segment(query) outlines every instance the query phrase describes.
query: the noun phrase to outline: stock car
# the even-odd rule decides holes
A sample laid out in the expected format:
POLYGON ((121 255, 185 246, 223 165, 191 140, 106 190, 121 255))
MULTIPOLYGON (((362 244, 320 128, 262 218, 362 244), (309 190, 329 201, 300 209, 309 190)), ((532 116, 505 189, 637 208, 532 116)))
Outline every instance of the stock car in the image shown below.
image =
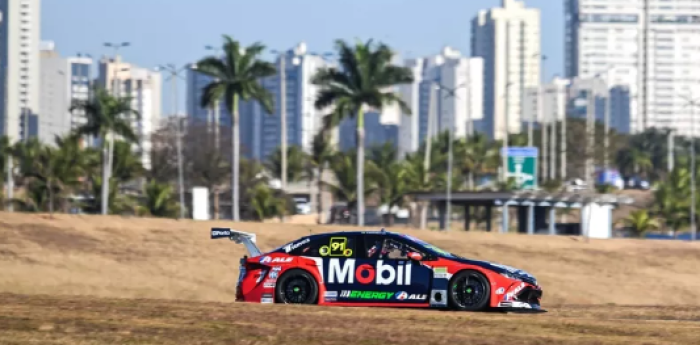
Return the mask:
POLYGON ((300 304, 313 304, 333 306, 434 308, 467 311, 493 310, 531 312, 545 312, 540 305, 542 290, 533 276, 525 271, 499 264, 465 258, 446 251, 409 235, 382 230, 325 233, 305 236, 263 254, 257 246, 255 234, 224 228, 211 228, 211 239, 227 238, 246 247, 248 254, 241 258, 235 300, 243 302, 300 304))

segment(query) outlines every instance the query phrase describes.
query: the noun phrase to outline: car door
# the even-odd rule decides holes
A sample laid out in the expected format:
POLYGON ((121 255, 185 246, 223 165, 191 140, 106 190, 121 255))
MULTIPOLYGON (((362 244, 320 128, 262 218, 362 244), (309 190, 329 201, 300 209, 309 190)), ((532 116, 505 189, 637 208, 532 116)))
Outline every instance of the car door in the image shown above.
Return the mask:
POLYGON ((348 303, 418 303, 427 302, 430 285, 430 270, 411 260, 405 255, 401 255, 401 247, 405 248, 406 243, 399 243, 392 237, 382 234, 365 234, 357 237, 354 255, 354 263, 342 266, 329 261, 329 271, 328 282, 335 283, 338 275, 351 276, 352 280, 345 280, 342 285, 337 285, 339 290, 338 301, 348 303))

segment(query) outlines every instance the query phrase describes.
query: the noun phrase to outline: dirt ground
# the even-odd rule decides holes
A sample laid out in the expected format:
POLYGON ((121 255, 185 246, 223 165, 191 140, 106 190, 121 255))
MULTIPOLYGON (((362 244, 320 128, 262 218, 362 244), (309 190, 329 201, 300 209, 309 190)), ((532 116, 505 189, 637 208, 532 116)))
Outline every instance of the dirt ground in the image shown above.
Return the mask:
POLYGON ((466 313, 426 310, 380 309, 194 302, 184 301, 106 299, 79 297, 36 296, 0 294, 0 344, 288 344, 369 344, 492 344, 695 344, 700 338, 700 309, 690 307, 644 307, 574 306, 555 308, 545 314, 466 313))
POLYGON ((456 231, 444 232, 396 228, 450 251, 472 258, 493 261, 525 269, 537 277, 544 290, 542 305, 550 313, 533 315, 466 313, 414 310, 277 306, 233 303, 238 260, 245 252, 244 247, 227 240, 211 240, 208 233, 213 225, 257 233, 260 248, 268 250, 310 233, 358 229, 350 226, 323 227, 297 224, 206 222, 91 216, 0 213, 0 344, 282 344, 303 342, 307 344, 383 344, 406 343, 437 344, 698 344, 700 322, 700 244, 672 241, 617 239, 588 241, 577 237, 507 234, 456 231))

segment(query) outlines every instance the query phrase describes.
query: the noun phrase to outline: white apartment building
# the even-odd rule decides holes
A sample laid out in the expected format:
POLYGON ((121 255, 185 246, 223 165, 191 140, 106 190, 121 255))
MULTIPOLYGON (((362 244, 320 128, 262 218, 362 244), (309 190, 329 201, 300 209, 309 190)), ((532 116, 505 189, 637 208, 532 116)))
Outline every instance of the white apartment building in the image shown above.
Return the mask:
POLYGON ((41 69, 41 88, 39 130, 39 139, 46 144, 55 144, 55 136, 63 136, 81 125, 86 123, 87 119, 82 111, 78 110, 71 112, 69 110, 73 102, 79 100, 84 101, 88 99, 91 74, 92 59, 88 57, 61 57, 53 42, 43 42, 40 53, 41 69))
POLYGON ((39 50, 40 28, 40 0, 1 0, 0 5, 0 133, 7 135, 14 141, 30 136, 36 136, 37 128, 36 121, 39 111, 39 50))
POLYGON ((159 72, 139 67, 122 61, 120 55, 113 58, 102 58, 99 67, 100 73, 98 82, 100 86, 121 97, 130 97, 132 101, 132 109, 136 110, 141 116, 140 120, 132 117, 132 127, 140 140, 139 145, 134 147, 140 155, 145 168, 150 169, 151 165, 150 158, 151 146, 151 136, 158 128, 162 114, 161 110, 162 96, 162 78, 159 72))
POLYGON ((531 120, 537 127, 537 124, 561 121, 566 116, 567 94, 567 90, 572 81, 558 77, 554 77, 549 83, 542 85, 542 88, 538 87, 531 87, 526 89, 524 94, 523 101, 522 116, 523 126, 527 127, 531 120))
POLYGON ((541 63, 542 57, 540 37, 540 10, 533 8, 526 8, 523 1, 515 0, 502 0, 502 7, 480 11, 472 22, 472 55, 484 59, 484 120, 479 129, 496 139, 503 139, 507 123, 508 133, 519 133, 522 128, 522 103, 526 88, 539 87, 541 76, 541 63))
POLYGON ((682 135, 689 135, 691 127, 690 110, 684 97, 699 98, 700 66, 697 62, 700 58, 700 0, 566 0, 566 70, 569 77, 591 78, 599 75, 608 79, 609 88, 628 88, 631 100, 631 131, 636 132, 652 127, 672 128, 682 135))
POLYGON ((483 96, 484 84, 484 64, 481 58, 463 58, 459 52, 450 47, 445 47, 440 54, 430 57, 411 59, 406 60, 405 66, 412 70, 414 78, 414 83, 397 86, 398 92, 411 110, 411 114, 401 114, 399 119, 398 150, 401 157, 408 153, 415 152, 426 138, 431 138, 439 133, 452 128, 455 137, 463 137, 474 131, 474 123, 484 120, 484 100, 483 96))

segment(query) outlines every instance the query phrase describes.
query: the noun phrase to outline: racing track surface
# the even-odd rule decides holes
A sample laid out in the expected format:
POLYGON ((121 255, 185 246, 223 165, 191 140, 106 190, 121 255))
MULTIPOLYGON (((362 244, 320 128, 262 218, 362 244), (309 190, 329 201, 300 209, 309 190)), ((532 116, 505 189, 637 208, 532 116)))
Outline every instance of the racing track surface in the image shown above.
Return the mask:
POLYGON ((374 308, 353 308, 196 302, 157 300, 107 299, 91 297, 0 294, 0 344, 289 344, 336 344, 340 345, 365 344, 633 344, 697 344, 700 337, 700 309, 693 307, 660 307, 578 306, 550 307, 550 313, 525 315, 492 313, 467 313, 427 310, 413 310, 374 308))

